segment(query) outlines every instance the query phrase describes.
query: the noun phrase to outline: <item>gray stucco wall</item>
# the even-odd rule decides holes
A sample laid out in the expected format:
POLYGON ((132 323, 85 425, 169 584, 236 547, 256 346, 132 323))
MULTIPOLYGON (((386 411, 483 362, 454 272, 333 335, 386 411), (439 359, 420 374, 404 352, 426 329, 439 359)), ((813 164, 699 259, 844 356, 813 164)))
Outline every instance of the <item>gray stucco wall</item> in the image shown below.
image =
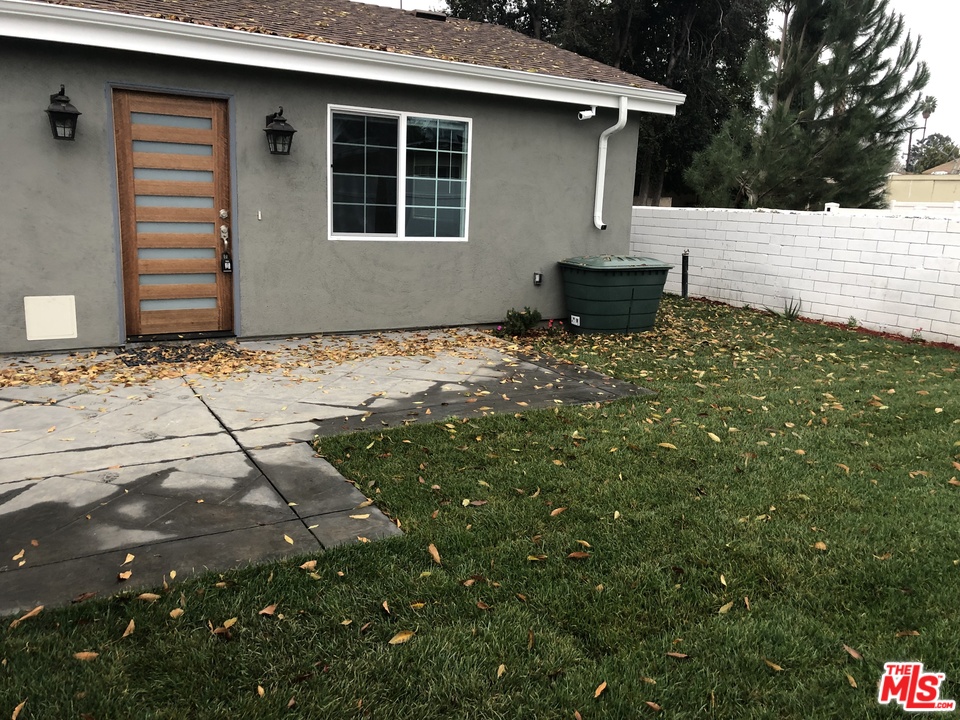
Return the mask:
POLYGON ((123 341, 115 176, 109 89, 114 86, 206 93, 231 99, 235 168, 234 246, 238 336, 258 336, 496 322, 512 307, 535 306, 547 317, 563 316, 562 295, 556 261, 573 255, 627 252, 637 139, 636 118, 610 142, 604 216, 609 228, 601 233, 592 224, 598 136, 617 119, 615 110, 601 111, 595 119, 582 122, 575 117, 579 107, 144 56, 5 40, 0 51, 0 66, 9 80, 2 98, 4 123, 0 127, 0 254, 0 352, 115 345, 123 341), (403 241, 331 241, 327 239, 327 111, 330 103, 472 118, 469 242, 403 241), (26 341, 23 296, 75 294, 79 337, 74 340, 26 341), (76 143, 54 142, 43 110, 61 82, 82 114, 76 143), (291 156, 270 156, 262 132, 264 116, 281 105, 297 131, 291 156), (546 273, 542 287, 532 285, 534 270, 546 273))

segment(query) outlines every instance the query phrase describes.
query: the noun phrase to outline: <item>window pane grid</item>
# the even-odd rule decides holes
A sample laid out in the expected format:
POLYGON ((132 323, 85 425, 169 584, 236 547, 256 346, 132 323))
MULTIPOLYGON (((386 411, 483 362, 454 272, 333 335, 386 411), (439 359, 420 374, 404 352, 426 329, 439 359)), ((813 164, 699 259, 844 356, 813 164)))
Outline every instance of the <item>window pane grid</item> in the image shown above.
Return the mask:
POLYGON ((398 119, 347 113, 333 113, 332 229, 334 233, 393 234, 397 229, 396 185, 398 168, 397 147, 398 119))
POLYGON ((417 237, 463 237, 466 205, 464 183, 460 179, 465 166, 467 123, 461 121, 443 120, 420 117, 409 117, 407 125, 406 208, 407 235, 417 237))
POLYGON ((465 238, 469 122, 400 114, 396 116, 365 114, 361 111, 334 111, 331 116, 331 225, 333 234, 368 235, 388 235, 429 238, 465 238), (404 182, 402 196, 398 191, 401 178, 404 182), (397 228, 398 216, 404 223, 397 228))

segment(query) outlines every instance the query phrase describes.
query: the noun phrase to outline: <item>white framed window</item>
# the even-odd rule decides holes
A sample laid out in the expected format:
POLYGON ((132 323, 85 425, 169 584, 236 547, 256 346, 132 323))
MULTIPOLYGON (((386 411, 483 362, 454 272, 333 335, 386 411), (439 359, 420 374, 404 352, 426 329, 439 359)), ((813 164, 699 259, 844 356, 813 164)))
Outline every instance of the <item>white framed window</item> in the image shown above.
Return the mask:
POLYGON ((330 105, 328 118, 330 159, 328 191, 329 239, 334 240, 406 240, 467 241, 470 162, 471 119, 330 105))

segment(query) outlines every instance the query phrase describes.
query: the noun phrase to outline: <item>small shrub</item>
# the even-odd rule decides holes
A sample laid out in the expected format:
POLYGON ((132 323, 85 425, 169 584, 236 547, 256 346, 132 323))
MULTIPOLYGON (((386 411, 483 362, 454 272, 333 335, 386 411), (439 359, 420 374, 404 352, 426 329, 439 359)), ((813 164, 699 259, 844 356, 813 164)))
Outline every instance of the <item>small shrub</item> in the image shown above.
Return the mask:
POLYGON ((924 340, 922 334, 922 328, 918 327, 912 331, 911 335, 911 339, 915 342, 923 342, 924 340))
POLYGON ((783 317, 789 321, 793 321, 799 318, 801 309, 801 300, 791 301, 793 300, 787 301, 785 299, 783 317))
POLYGON ((858 327, 858 322, 857 320, 854 316, 850 316, 847 321, 847 325, 849 328, 854 329, 858 327))
POLYGON ((793 321, 799 318, 801 309, 801 300, 784 300, 784 309, 782 314, 768 307, 766 309, 769 313, 777 317, 782 317, 787 320, 793 321))
POLYGON ((557 337, 561 337, 565 335, 567 331, 567 329, 562 320, 549 319, 546 331, 547 336, 552 338, 557 337))
POLYGON ((498 326, 498 330, 502 330, 504 334, 516 337, 526 335, 540 323, 542 319, 541 313, 537 310, 526 307, 521 311, 511 308, 507 313, 502 326, 498 326))

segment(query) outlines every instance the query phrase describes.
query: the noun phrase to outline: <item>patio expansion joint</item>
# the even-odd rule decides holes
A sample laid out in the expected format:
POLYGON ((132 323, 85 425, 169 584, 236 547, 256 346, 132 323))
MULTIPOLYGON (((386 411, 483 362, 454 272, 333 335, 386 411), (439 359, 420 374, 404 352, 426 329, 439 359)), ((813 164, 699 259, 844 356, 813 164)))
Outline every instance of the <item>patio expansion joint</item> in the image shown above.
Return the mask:
MULTIPOLYGON (((127 548, 110 548, 98 552, 76 555, 69 558, 31 563, 28 567, 35 568, 52 566, 72 562, 77 560, 93 558, 115 554, 119 552, 130 552, 145 546, 154 547, 182 541, 189 538, 177 536, 169 538, 156 539, 149 542, 127 548)), ((204 532, 190 537, 212 537, 260 527, 269 527, 288 523, 292 519, 289 518, 259 523, 242 527, 234 527, 208 532, 204 532)), ((0 578, 5 573, 16 573, 20 568, 13 567, 5 568, 0 566, 0 578)))
MULTIPOLYGON (((120 447, 128 447, 180 440, 186 441, 192 438, 215 437, 221 433, 216 432, 212 433, 199 433, 186 436, 164 436, 136 441, 93 446, 72 448, 66 447, 60 450, 42 453, 28 453, 6 456, 2 459, 9 460, 36 457, 57 456, 72 453, 86 453, 99 450, 108 450, 120 447)), ((211 453, 215 455, 224 453, 211 453)), ((191 459, 187 457, 178 459, 191 459)))
POLYGON ((230 437, 239 450, 247 459, 261 474, 276 494, 291 511, 294 517, 300 521, 304 528, 309 532, 308 524, 290 506, 291 501, 277 486, 274 481, 252 454, 239 440, 234 429, 230 428, 210 405, 206 401, 203 394, 199 393, 191 385, 191 390, 197 398, 221 427, 230 437))
MULTIPOLYGON (((200 458, 214 457, 233 454, 238 451, 232 450, 229 451, 187 455, 179 458, 170 458, 164 461, 153 460, 142 462, 123 464, 123 468, 131 468, 155 465, 162 462, 170 462, 182 460, 192 460, 200 458)), ((87 474, 99 472, 112 469, 112 465, 100 467, 67 473, 38 476, 27 478, 23 478, 23 481, 37 481, 52 477, 70 477, 80 474, 87 474)), ((53 455, 58 455, 65 451, 54 453, 47 453, 17 457, 30 457, 41 458, 53 455)), ((0 477, 0 488, 4 485, 5 481, 0 477)), ((77 449, 72 452, 82 452, 87 449, 77 449)), ((4 460, 16 458, 1 458, 4 460)))

